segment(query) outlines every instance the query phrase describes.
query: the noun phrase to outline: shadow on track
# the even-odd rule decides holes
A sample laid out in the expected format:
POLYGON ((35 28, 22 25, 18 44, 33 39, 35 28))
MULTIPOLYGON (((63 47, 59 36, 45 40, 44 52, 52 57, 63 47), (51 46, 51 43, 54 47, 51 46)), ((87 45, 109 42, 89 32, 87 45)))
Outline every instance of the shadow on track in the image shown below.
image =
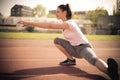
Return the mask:
POLYGON ((81 70, 81 69, 71 66, 68 67, 64 66, 56 66, 54 67, 49 67, 39 68, 35 68, 20 70, 16 71, 12 73, 0 73, 0 79, 3 80, 18 80, 26 78, 38 76, 47 75, 62 74, 66 74, 72 76, 83 77, 88 79, 97 80, 108 80, 103 77, 98 75, 90 74, 86 72, 81 70))

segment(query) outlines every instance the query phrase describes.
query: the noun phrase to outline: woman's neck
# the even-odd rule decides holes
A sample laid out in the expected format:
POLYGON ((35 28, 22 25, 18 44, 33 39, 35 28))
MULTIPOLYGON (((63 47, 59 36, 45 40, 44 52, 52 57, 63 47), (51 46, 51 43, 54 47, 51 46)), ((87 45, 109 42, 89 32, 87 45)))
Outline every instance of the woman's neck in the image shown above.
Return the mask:
POLYGON ((63 22, 68 20, 66 19, 68 18, 63 18, 62 20, 63 22))

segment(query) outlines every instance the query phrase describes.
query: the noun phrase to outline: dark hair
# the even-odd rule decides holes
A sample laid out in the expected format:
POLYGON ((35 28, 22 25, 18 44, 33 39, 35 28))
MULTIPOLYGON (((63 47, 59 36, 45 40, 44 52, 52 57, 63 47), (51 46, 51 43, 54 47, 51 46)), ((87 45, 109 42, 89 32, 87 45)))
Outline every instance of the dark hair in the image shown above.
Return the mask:
POLYGON ((70 8, 69 4, 64 5, 64 4, 60 5, 57 7, 59 8, 63 11, 66 11, 67 12, 66 17, 68 21, 69 18, 70 20, 72 16, 72 12, 70 8))

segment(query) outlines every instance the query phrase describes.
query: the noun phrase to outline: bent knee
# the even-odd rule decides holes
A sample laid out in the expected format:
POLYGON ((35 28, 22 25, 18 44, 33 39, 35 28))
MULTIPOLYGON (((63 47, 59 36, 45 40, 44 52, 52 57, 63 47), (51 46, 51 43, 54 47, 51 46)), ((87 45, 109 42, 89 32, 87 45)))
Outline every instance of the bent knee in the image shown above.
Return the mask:
POLYGON ((97 57, 92 57, 89 61, 92 65, 96 65, 95 64, 98 59, 97 57))
POLYGON ((59 44, 60 42, 60 38, 55 38, 54 40, 54 44, 59 44))

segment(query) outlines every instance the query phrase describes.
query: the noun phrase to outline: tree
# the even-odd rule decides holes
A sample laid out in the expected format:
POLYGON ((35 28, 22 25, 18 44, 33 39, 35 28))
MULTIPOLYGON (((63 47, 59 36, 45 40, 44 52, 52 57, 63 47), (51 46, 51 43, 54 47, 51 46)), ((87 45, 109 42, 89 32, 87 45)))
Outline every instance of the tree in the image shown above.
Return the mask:
POLYGON ((116 35, 117 33, 117 29, 113 23, 109 23, 108 26, 110 30, 110 34, 112 35, 116 35))
POLYGON ((80 15, 74 14, 72 16, 73 19, 81 19, 80 15))
POLYGON ((29 26, 25 28, 26 30, 26 31, 30 32, 34 32, 34 27, 30 26, 29 26))
POLYGON ((49 18, 56 18, 56 15, 54 14, 50 14, 50 13, 46 16, 49 18))
POLYGON ((120 11, 119 11, 115 13, 114 12, 114 16, 120 16, 120 11))
POLYGON ((1 12, 0 15, 1 18, 3 16, 1 12))
POLYGON ((100 16, 106 15, 107 17, 108 13, 104 8, 97 7, 99 8, 97 8, 94 10, 88 12, 86 16, 86 18, 91 20, 93 23, 93 24, 97 24, 97 18, 100 16))
POLYGON ((36 6, 33 10, 33 16, 42 17, 40 16, 45 16, 46 14, 46 8, 39 4, 39 5, 36 6))

